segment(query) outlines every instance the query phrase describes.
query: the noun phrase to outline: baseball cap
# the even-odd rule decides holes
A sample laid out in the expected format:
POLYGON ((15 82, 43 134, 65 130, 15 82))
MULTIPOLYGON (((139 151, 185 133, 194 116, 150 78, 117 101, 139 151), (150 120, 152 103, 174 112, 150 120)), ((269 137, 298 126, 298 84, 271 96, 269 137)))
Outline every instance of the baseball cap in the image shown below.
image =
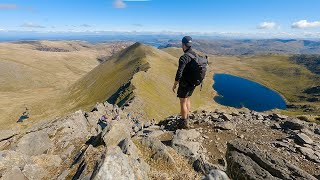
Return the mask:
POLYGON ((185 36, 184 38, 183 36, 182 43, 189 47, 191 47, 192 43, 192 38, 189 36, 185 36))

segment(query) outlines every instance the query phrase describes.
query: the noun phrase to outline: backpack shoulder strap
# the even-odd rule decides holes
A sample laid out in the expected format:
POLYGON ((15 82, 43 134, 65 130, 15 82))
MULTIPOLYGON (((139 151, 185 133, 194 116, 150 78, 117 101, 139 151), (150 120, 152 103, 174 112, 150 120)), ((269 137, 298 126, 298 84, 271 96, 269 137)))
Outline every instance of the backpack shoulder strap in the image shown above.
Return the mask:
POLYGON ((196 56, 190 53, 191 52, 188 52, 184 53, 193 59, 196 59, 197 58, 197 54, 196 56))

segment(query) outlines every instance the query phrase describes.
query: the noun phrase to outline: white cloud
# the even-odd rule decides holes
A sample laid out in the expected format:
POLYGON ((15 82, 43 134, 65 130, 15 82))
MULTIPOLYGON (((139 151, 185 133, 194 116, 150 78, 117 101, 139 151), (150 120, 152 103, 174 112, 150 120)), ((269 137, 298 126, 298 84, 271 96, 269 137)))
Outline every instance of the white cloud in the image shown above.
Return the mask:
POLYGON ((115 8, 126 8, 127 6, 128 5, 124 2, 147 2, 152 0, 114 0, 114 4, 113 4, 115 8))
POLYGON ((291 26, 292 28, 296 28, 300 29, 305 28, 311 28, 320 27, 320 21, 317 21, 309 22, 306 20, 299 20, 301 21, 294 22, 291 26))
POLYGON ((125 4, 123 0, 115 0, 113 5, 114 5, 115 8, 126 8, 127 7, 126 2, 125 4))
POLYGON ((260 23, 257 27, 259 29, 272 29, 276 27, 276 23, 274 22, 264 22, 260 23))
POLYGON ((21 27, 30 28, 45 28, 45 26, 40 25, 29 22, 30 23, 25 23, 21 25, 21 27))

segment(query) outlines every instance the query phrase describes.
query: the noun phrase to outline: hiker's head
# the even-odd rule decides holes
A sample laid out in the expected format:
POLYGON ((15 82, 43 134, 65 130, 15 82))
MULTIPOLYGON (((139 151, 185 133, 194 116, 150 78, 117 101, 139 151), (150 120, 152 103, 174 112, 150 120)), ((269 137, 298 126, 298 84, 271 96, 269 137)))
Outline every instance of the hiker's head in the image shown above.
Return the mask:
POLYGON ((184 38, 183 36, 182 43, 182 49, 185 50, 190 48, 192 44, 192 38, 189 36, 185 36, 184 38))

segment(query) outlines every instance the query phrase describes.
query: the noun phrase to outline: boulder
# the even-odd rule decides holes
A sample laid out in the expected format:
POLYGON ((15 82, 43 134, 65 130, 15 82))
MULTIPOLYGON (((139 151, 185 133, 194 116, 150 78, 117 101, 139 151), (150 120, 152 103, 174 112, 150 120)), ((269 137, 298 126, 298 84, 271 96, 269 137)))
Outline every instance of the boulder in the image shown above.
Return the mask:
POLYGON ((10 169, 3 174, 2 175, 1 179, 4 180, 28 180, 26 176, 21 172, 20 168, 15 166, 16 167, 14 167, 11 169, 10 169))
POLYGON ((0 141, 2 141, 10 138, 16 135, 18 133, 14 130, 0 130, 0 141))
POLYGON ((102 133, 103 140, 105 143, 107 147, 107 148, 116 146, 123 140, 127 138, 130 138, 131 127, 127 124, 120 121, 113 121, 107 129, 106 127, 102 133))
POLYGON ((227 151, 226 155, 227 165, 227 173, 231 178, 236 179, 288 179, 305 179, 316 180, 316 178, 292 164, 285 159, 279 157, 273 154, 261 151, 255 146, 248 142, 242 141, 232 141, 227 143, 227 151))
POLYGON ((147 147, 153 152, 152 157, 155 160, 161 159, 170 164, 174 166, 175 166, 175 161, 174 159, 168 151, 166 146, 159 140, 155 138, 146 137, 142 137, 140 141, 142 145, 147 147))
POLYGON ((298 146, 298 150, 308 159, 315 162, 320 163, 320 157, 318 157, 315 151, 311 149, 312 148, 298 146))
POLYGON ((280 119, 284 119, 288 118, 288 116, 274 113, 273 116, 274 121, 275 120, 280 119))
POLYGON ((196 129, 193 129, 189 130, 177 130, 172 140, 172 148, 174 149, 180 154, 188 158, 192 162, 198 159, 199 155, 198 151, 200 150, 200 143, 196 141, 192 141, 194 140, 200 136, 200 133, 195 130, 196 129))
POLYGON ((134 171, 133 170, 129 163, 129 161, 128 157, 124 154, 123 154, 121 150, 118 146, 114 146, 108 150, 104 160, 103 161, 93 179, 96 180, 114 180, 112 179, 122 180, 135 179, 134 171))
POLYGON ((208 175, 201 179, 204 180, 229 180, 229 178, 226 173, 220 170, 214 169, 215 170, 211 170, 208 175))
POLYGON ((26 164, 27 163, 31 162, 29 156, 25 154, 22 154, 22 153, 10 150, 3 150, 5 151, 0 151, 0 165, 1 169, 10 169, 14 167, 19 167, 17 168, 23 169, 23 168, 26 164))
POLYGON ((221 118, 226 121, 231 121, 233 116, 229 114, 225 113, 222 113, 220 117, 221 118))
POLYGON ((40 179, 44 178, 47 174, 48 172, 40 166, 36 164, 28 164, 24 167, 23 171, 22 171, 25 176, 29 179, 40 179))
POLYGON ((299 133, 295 135, 294 138, 298 143, 305 144, 313 144, 313 140, 305 134, 303 133, 299 133))
POLYGON ((138 153, 139 151, 135 144, 132 142, 131 138, 126 138, 120 142, 118 146, 120 147, 123 153, 128 155, 136 159, 139 158, 139 154, 138 153))
POLYGON ((220 129, 223 130, 232 130, 237 126, 233 123, 228 121, 226 122, 220 122, 216 124, 215 124, 214 128, 220 129))
POLYGON ((45 131, 36 131, 38 132, 33 132, 25 135, 20 139, 19 140, 15 148, 14 148, 17 152, 24 153, 24 154, 32 156, 33 155, 39 155, 44 153, 53 146, 53 142, 50 139, 48 135, 45 131))
POLYGON ((143 127, 146 128, 150 127, 151 126, 150 122, 146 122, 146 124, 145 122, 143 127))
POLYGON ((272 125, 271 128, 276 129, 282 129, 279 123, 276 123, 272 125))
POLYGON ((288 119, 288 120, 281 124, 281 127, 284 129, 299 130, 303 129, 304 127, 305 129, 305 122, 302 121, 298 119, 288 119))
POLYGON ((263 120, 264 118, 264 116, 260 114, 257 114, 256 117, 258 120, 263 120))
POLYGON ((47 133, 52 134, 53 136, 52 140, 55 142, 56 146, 61 146, 64 148, 65 143, 68 142, 72 142, 76 140, 79 140, 86 141, 88 137, 93 135, 90 132, 89 123, 85 117, 83 112, 80 110, 74 113, 70 116, 63 119, 54 123, 51 127, 46 129, 47 133), (57 132, 54 134, 51 132, 53 131, 57 132))

